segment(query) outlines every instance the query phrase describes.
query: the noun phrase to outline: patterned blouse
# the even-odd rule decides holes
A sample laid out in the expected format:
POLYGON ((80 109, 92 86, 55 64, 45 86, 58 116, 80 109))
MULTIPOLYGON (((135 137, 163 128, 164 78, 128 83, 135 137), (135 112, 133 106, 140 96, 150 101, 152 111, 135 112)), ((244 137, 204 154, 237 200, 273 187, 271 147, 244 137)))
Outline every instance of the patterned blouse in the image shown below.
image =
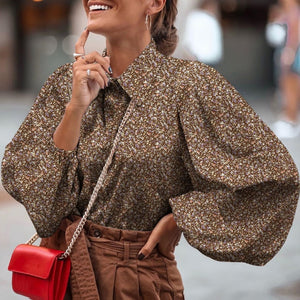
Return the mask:
POLYGON ((156 50, 155 41, 151 42, 120 77, 113 79, 108 87, 100 91, 86 112, 82 121, 80 140, 75 151, 65 151, 56 147, 53 141, 53 133, 61 120, 71 95, 72 77, 72 64, 67 64, 57 69, 44 84, 30 112, 12 140, 7 146, 2 164, 2 179, 5 189, 18 201, 24 205, 40 237, 47 237, 54 233, 63 218, 71 214, 83 214, 109 153, 120 122, 131 99, 135 99, 136 104, 124 128, 112 162, 89 219, 104 226, 133 230, 151 230, 164 215, 173 212, 175 220, 190 244, 209 257, 222 261, 239 261, 257 265, 265 265, 279 250, 285 241, 293 221, 299 193, 299 178, 294 162, 284 146, 229 82, 213 68, 199 62, 183 60, 165 56, 156 50))

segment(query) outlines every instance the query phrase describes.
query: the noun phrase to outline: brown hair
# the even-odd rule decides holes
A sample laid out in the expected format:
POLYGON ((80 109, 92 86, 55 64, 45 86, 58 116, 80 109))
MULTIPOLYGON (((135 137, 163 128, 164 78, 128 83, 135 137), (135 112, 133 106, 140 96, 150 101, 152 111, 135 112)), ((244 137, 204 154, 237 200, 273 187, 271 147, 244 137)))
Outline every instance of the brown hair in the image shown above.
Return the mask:
POLYGON ((177 0, 166 0, 166 3, 164 7, 156 16, 153 21, 151 32, 153 38, 157 46, 158 51, 165 55, 171 55, 175 51, 178 41, 177 30, 174 25, 175 20, 177 15, 177 0))

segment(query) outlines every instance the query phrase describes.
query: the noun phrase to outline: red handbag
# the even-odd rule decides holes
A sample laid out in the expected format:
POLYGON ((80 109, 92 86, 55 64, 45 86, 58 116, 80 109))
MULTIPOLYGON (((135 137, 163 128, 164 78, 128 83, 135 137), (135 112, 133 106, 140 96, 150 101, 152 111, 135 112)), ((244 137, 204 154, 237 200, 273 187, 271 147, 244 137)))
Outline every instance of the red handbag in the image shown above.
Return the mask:
POLYGON ((35 300, 63 300, 65 295, 69 277, 71 266, 70 258, 61 258, 64 252, 62 251, 26 244, 20 244, 15 249, 12 255, 8 268, 8 270, 12 271, 12 286, 15 293, 23 295, 35 300))
POLYGON ((12 279, 12 284, 13 290, 17 293, 28 297, 34 300, 63 300, 66 291, 71 267, 70 257, 72 249, 75 243, 84 227, 91 209, 97 198, 97 195, 103 183, 121 135, 121 132, 134 107, 135 103, 134 99, 131 99, 116 135, 109 155, 96 184, 85 212, 79 223, 65 252, 43 247, 33 246, 34 241, 38 239, 37 233, 25 244, 18 245, 12 254, 8 269, 13 272, 12 279))

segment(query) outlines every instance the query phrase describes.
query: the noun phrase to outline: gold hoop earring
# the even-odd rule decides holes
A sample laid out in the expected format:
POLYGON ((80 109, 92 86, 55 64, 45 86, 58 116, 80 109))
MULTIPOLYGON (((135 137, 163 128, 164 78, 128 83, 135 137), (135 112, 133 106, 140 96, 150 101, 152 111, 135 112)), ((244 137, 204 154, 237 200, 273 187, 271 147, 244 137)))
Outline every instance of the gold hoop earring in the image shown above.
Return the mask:
POLYGON ((151 24, 152 26, 151 21, 151 16, 150 16, 147 14, 146 16, 145 23, 147 30, 148 31, 152 30, 151 29, 151 24), (148 24, 149 22, 150 20, 150 24, 148 24))

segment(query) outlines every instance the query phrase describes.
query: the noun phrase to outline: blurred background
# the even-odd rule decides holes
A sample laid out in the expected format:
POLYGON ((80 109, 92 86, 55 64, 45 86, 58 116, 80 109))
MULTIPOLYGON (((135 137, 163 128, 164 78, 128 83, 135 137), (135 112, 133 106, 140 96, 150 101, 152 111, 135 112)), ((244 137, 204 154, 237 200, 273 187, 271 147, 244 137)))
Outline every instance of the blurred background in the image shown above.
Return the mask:
MULTIPOLYGON (((300 79, 296 63, 296 52, 300 42, 300 14, 299 5, 296 0, 178 0, 178 8, 179 12, 176 24, 179 31, 179 44, 174 56, 186 59, 199 60, 211 65, 223 74, 238 90, 268 125, 277 130, 299 168, 300 164, 300 128, 297 120, 300 97, 300 79)), ((11 139, 28 112, 42 84, 58 66, 73 60, 72 55, 75 42, 86 24, 86 18, 81 5, 81 0, 0 0, 0 160, 3 155, 5 146, 11 139)), ((292 229, 284 246, 276 257, 264 267, 256 267, 240 263, 222 263, 211 260, 189 246, 183 238, 176 251, 179 268, 183 277, 187 300, 239 300, 300 299, 300 218, 298 209, 292 229)), ((16 245, 28 239, 35 232, 23 207, 14 201, 3 189, 0 181, 0 243, 1 247, 0 266, 0 299, 23 299, 11 292, 10 273, 6 271, 11 253, 16 245)), ((105 46, 103 37, 91 35, 85 51, 97 50, 101 52, 105 46)))

